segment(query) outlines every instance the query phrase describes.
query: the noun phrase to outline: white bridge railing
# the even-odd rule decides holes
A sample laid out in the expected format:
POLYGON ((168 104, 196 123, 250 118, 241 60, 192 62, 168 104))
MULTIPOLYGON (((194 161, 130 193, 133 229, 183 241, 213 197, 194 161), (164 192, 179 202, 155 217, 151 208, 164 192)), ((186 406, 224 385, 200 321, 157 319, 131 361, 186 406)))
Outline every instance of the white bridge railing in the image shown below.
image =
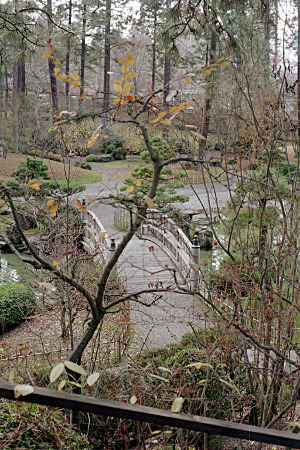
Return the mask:
POLYGON ((164 214, 156 210, 150 209, 147 212, 147 218, 146 222, 142 224, 139 233, 140 237, 147 237, 147 239, 152 240, 161 245, 163 249, 170 257, 180 269, 185 279, 190 279, 190 275, 191 269, 190 264, 193 257, 192 254, 192 244, 181 228, 178 227, 174 221, 164 214))
POLYGON ((84 248, 88 253, 92 253, 97 252, 99 256, 97 257, 106 260, 110 257, 109 256, 110 242, 108 237, 106 231, 101 222, 94 212, 87 210, 87 212, 82 216, 83 220, 84 228, 84 235, 83 244, 84 248))

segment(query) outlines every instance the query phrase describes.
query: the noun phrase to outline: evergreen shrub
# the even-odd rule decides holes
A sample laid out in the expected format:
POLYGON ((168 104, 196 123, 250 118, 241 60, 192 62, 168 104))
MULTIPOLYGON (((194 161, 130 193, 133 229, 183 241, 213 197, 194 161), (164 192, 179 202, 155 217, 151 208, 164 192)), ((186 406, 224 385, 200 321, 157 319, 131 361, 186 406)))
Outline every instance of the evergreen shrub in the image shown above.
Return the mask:
POLYGON ((6 329, 18 324, 31 315, 35 313, 36 309, 36 299, 33 293, 29 288, 22 284, 10 284, 12 283, 0 286, 0 325, 2 328, 2 333, 6 329))

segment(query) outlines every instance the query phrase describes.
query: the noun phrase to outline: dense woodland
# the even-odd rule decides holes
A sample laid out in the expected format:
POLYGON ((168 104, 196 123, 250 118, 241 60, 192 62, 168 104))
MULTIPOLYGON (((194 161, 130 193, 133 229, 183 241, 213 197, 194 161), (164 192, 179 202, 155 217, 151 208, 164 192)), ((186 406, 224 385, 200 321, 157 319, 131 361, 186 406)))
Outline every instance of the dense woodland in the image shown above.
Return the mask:
MULTIPOLYGON (((186 413, 299 433, 299 344, 300 334, 299 303, 300 89, 300 3, 286 0, 142 0, 22 1, 0 2, 0 166, 8 162, 12 173, 1 171, 0 240, 34 273, 43 294, 33 295, 33 286, 0 286, 0 351, 4 358, 11 344, 2 337, 24 318, 49 312, 60 319, 56 339, 69 344, 64 356, 33 360, 28 364, 3 365, 1 379, 166 409, 186 413), (163 294, 174 293, 193 297, 202 306, 206 326, 183 336, 181 342, 147 350, 147 344, 129 361, 125 354, 117 370, 95 358, 98 337, 128 321, 134 334, 134 323, 129 322, 131 304, 145 304, 145 290, 125 291, 119 267, 122 256, 147 218, 149 208, 169 215, 191 240, 198 226, 192 215, 201 215, 209 241, 206 260, 190 263, 191 272, 199 277, 199 283, 182 282, 174 269, 171 283, 149 281, 147 307, 155 306, 163 294), (126 173, 116 196, 88 198, 88 202, 127 210, 127 228, 114 251, 105 256, 100 244, 88 255, 81 247, 83 217, 88 211, 79 193, 86 187, 74 182, 75 164, 83 180, 88 170, 110 167, 123 169, 132 158, 134 169, 126 173), (194 207, 186 213, 180 206, 190 200, 181 189, 190 184, 194 207), (45 239, 36 246, 31 235, 35 233, 45 239), (226 204, 220 199, 223 191, 228 192, 226 204), (14 159, 22 164, 12 169, 14 159)), ((116 419, 73 414, 69 421, 67 412, 0 402, 0 436, 5 448, 191 448, 196 449, 271 448, 260 444, 116 419)), ((39 339, 44 342, 49 338, 40 332, 39 339)), ((23 354, 21 338, 17 354, 23 354)))

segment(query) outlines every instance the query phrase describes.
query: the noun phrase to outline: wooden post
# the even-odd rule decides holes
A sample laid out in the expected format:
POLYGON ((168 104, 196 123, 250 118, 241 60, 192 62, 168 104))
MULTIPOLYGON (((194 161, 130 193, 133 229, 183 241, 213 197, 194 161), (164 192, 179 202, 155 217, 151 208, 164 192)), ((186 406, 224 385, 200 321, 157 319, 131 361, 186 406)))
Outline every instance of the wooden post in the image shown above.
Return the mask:
MULTIPOLYGON (((198 236, 199 235, 195 233, 192 243, 192 254, 191 263, 197 264, 199 268, 200 260, 200 246, 198 236)), ((199 286, 199 270, 194 270, 196 269, 191 268, 190 278, 191 282, 191 289, 193 290, 197 290, 199 286)))

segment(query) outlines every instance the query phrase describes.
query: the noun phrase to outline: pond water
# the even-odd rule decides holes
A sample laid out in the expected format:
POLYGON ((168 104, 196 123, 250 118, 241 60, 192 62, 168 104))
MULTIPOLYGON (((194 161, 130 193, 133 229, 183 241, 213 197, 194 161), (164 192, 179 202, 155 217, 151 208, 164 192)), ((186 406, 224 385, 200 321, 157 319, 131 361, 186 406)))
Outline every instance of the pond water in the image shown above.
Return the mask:
POLYGON ((21 283, 28 284, 28 282, 32 281, 36 278, 30 267, 26 269, 24 263, 15 255, 11 253, 6 253, 2 252, 0 255, 0 285, 11 283, 21 283))

